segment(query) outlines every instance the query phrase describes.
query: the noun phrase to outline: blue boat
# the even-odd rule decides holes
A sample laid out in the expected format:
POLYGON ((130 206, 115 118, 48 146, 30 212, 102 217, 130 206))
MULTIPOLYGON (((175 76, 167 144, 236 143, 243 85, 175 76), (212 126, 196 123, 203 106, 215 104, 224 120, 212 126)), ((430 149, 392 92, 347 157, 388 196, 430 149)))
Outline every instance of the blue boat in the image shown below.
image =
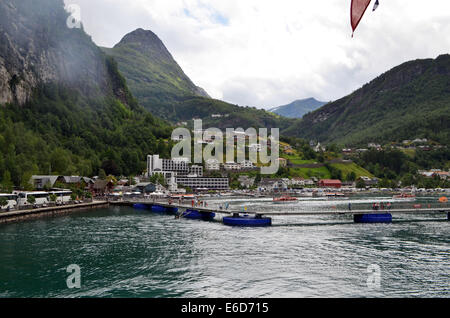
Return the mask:
POLYGON ((262 227, 271 226, 272 224, 272 220, 271 218, 263 217, 253 217, 245 216, 243 217, 224 217, 223 220, 224 225, 230 226, 249 227, 262 227))
POLYGON ((178 208, 176 207, 165 207, 157 205, 149 204, 143 204, 139 203, 133 205, 133 208, 143 210, 151 210, 152 212, 159 213, 168 213, 175 214, 178 212, 178 208))
POLYGON ((392 215, 389 213, 381 213, 377 214, 358 214, 354 215, 354 222, 357 223, 392 223, 392 215))
POLYGON ((152 207, 146 204, 137 203, 139 204, 134 204, 133 207, 135 209, 146 210, 150 210, 151 208, 152 207))
POLYGON ((159 213, 164 213, 166 212, 166 208, 162 206, 154 205, 152 205, 151 208, 152 212, 159 213))
POLYGON ((198 220, 211 221, 215 218, 216 214, 212 212, 201 212, 197 210, 187 209, 186 211, 182 213, 182 217, 187 219, 198 220))

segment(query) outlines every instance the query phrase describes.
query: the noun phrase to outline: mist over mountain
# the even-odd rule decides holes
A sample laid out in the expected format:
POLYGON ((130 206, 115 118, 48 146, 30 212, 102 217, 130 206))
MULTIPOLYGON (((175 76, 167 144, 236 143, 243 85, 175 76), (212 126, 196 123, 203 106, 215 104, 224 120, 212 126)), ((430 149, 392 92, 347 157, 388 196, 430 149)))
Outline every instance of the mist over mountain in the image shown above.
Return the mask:
POLYGON ((145 155, 157 151, 168 154, 168 146, 157 139, 169 137, 171 129, 166 123, 154 117, 140 106, 129 90, 123 77, 118 71, 116 62, 102 51, 81 28, 69 28, 66 23, 69 16, 62 0, 1 0, 0 5, 0 149, 2 153, 0 160, 0 178, 26 187, 31 174, 95 175, 101 169, 117 175, 141 173, 145 165, 145 155))

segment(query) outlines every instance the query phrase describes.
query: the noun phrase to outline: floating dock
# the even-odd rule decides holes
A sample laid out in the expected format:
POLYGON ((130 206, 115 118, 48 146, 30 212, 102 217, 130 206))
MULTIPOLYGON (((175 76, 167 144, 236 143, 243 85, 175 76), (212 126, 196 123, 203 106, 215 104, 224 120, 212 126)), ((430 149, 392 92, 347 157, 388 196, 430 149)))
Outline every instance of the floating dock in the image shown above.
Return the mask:
POLYGON ((446 204, 442 204, 433 208, 429 207, 425 208, 411 208, 376 210, 366 210, 362 209, 352 210, 339 210, 337 209, 329 211, 300 211, 296 212, 280 211, 268 211, 262 212, 248 211, 228 210, 209 207, 187 205, 157 201, 119 201, 115 202, 109 202, 113 205, 141 206, 145 205, 149 207, 159 207, 157 209, 168 211, 185 211, 180 214, 181 218, 186 211, 195 211, 196 219, 212 219, 211 215, 220 214, 229 215, 223 218, 224 225, 234 226, 270 226, 272 223, 270 217, 277 216, 296 216, 352 215, 355 223, 392 223, 392 214, 447 214, 447 219, 450 219, 450 205, 446 204), (204 217, 197 217, 201 215, 204 217))

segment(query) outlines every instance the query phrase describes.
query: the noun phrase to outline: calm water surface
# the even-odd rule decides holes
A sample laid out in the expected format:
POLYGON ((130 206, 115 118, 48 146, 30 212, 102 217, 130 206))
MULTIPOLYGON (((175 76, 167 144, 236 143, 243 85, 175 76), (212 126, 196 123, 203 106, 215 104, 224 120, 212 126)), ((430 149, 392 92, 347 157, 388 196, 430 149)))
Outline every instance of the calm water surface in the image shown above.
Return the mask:
MULTIPOLYGON (((220 223, 185 220, 175 220, 173 216, 155 214, 130 208, 114 208, 72 214, 65 217, 36 220, 0 226, 0 297, 450 297, 450 231, 446 215, 406 215, 394 216, 394 224, 365 225, 353 224, 351 216, 285 217, 274 218, 274 226, 267 228, 229 228, 220 223), (81 267, 81 289, 69 289, 66 284, 67 268, 72 263, 81 267), (373 263, 381 268, 381 285, 379 289, 367 287, 368 267, 373 263)), ((328 209, 348 201, 331 201, 323 199, 305 199, 297 203, 278 205, 263 199, 225 199, 235 207, 247 206, 252 209, 275 210, 328 209)), ((357 199, 354 203, 365 203, 364 199, 357 199)), ((219 204, 225 202, 216 200, 209 204, 219 204)))

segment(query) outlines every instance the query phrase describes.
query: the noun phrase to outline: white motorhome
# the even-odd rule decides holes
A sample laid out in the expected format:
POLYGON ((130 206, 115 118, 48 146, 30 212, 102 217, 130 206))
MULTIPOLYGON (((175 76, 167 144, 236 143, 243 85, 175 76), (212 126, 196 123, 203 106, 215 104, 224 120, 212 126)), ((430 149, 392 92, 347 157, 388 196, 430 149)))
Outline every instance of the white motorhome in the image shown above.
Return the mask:
POLYGON ((15 194, 0 194, 1 199, 2 198, 6 198, 7 202, 8 202, 7 205, 0 207, 2 209, 15 209, 18 203, 17 204, 18 196, 15 194))
POLYGON ((29 197, 32 196, 36 199, 34 205, 45 205, 49 203, 49 193, 47 192, 37 192, 39 191, 27 192, 15 191, 14 194, 18 195, 18 200, 17 202, 20 207, 25 206, 31 206, 31 205, 28 201, 29 197))

